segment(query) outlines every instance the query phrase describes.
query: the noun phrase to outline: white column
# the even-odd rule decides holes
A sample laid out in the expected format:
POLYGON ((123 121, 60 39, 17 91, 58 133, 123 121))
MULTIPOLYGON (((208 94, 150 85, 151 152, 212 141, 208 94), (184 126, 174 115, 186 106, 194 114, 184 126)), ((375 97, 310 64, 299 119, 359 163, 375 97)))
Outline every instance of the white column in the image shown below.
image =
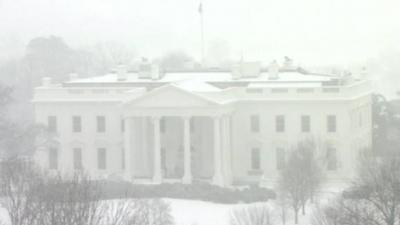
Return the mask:
POLYGON ((232 151, 231 140, 231 124, 230 126, 231 120, 231 116, 229 115, 225 115, 227 116, 224 116, 225 123, 224 128, 225 132, 224 133, 224 137, 225 143, 224 148, 224 152, 222 160, 223 160, 224 164, 226 183, 230 185, 232 182, 232 161, 231 155, 232 151))
POLYGON ((131 181, 133 177, 132 170, 131 162, 132 160, 131 153, 132 149, 131 144, 132 140, 132 124, 133 118, 125 118, 124 121, 124 157, 125 169, 124 173, 125 178, 127 181, 131 181))
POLYGON ((188 117, 183 117, 183 121, 184 133, 183 137, 184 153, 184 176, 183 174, 182 182, 186 184, 190 184, 192 181, 191 162, 191 145, 190 140, 191 142, 190 131, 190 120, 191 118, 187 116, 188 117))
POLYGON ((213 183, 214 185, 223 186, 224 184, 222 172, 221 151, 221 125, 220 127, 221 120, 219 115, 218 117, 214 117, 214 170, 213 183))
POLYGON ((160 134, 160 117, 152 117, 153 126, 154 144, 154 151, 153 155, 154 159, 153 166, 153 182, 159 185, 162 181, 161 161, 161 153, 160 134))

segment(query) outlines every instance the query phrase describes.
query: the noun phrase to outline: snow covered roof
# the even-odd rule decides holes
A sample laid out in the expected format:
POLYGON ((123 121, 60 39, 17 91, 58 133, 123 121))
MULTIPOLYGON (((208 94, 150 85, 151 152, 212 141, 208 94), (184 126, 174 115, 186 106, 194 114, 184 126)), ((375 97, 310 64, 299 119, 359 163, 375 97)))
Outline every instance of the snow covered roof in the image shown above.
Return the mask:
POLYGON ((315 82, 301 82, 299 83, 251 83, 246 87, 251 88, 312 88, 321 87, 322 85, 321 83, 315 82))
POLYGON ((88 84, 93 83, 124 83, 150 83, 148 82, 157 83, 174 83, 184 81, 191 81, 214 82, 274 82, 272 83, 281 82, 320 82, 329 81, 333 78, 337 78, 338 77, 331 76, 311 74, 305 74, 298 72, 279 72, 279 78, 275 80, 269 80, 267 72, 263 72, 257 77, 245 77, 238 79, 233 79, 231 72, 206 72, 170 72, 166 73, 159 79, 151 80, 153 79, 147 79, 139 78, 138 73, 134 72, 127 73, 126 77, 123 81, 119 81, 117 73, 112 73, 101 76, 86 78, 78 79, 66 82, 69 84, 84 83, 88 84))
POLYGON ((191 80, 186 80, 180 82, 174 83, 174 85, 181 88, 189 91, 200 92, 216 92, 222 90, 220 89, 203 81, 191 80))

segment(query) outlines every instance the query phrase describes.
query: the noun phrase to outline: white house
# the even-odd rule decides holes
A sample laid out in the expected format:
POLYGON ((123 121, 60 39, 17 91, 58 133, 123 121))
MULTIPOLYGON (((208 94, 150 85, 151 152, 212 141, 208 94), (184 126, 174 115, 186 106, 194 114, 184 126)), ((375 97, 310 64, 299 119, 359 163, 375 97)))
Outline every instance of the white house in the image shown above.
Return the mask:
POLYGON ((261 68, 259 63, 241 63, 229 71, 208 71, 162 72, 156 65, 142 64, 137 72, 131 72, 121 65, 117 70, 107 75, 90 78, 80 78, 72 74, 69 81, 54 85, 49 78, 44 78, 42 86, 35 89, 34 100, 36 121, 47 125, 49 130, 57 134, 56 141, 40 151, 37 156, 39 163, 46 168, 67 172, 84 170, 96 178, 110 178, 119 177, 138 183, 184 182, 204 181, 223 186, 254 183, 271 184, 284 166, 290 150, 298 143, 305 140, 313 140, 317 147, 318 157, 329 179, 337 181, 345 181, 354 175, 359 150, 371 144, 371 83, 362 77, 313 74, 289 65, 280 67, 274 62, 267 68, 261 68))

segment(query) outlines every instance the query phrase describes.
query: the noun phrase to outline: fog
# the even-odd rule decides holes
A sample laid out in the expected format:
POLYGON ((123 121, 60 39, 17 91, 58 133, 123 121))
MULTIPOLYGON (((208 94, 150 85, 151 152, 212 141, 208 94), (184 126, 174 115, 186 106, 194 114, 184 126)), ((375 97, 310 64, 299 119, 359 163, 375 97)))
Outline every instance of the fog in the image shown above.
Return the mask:
MULTIPOLYGON (((327 0, 281 1, 249 0, 220 0, 216 1, 207 0, 203 2, 205 38, 207 47, 214 42, 225 42, 229 47, 230 58, 239 59, 243 54, 245 58, 267 61, 289 55, 305 65, 312 66, 363 63, 389 50, 399 49, 400 29, 400 17, 398 13, 400 2, 395 0, 341 0, 333 1, 327 0)), ((32 37, 54 35, 62 37, 73 46, 87 46, 97 42, 108 41, 117 41, 136 49, 138 54, 150 57, 158 56, 171 49, 183 49, 199 59, 200 55, 200 17, 198 12, 199 0, 154 0, 142 1, 118 0, 114 1, 84 0, 57 1, 51 0, 0 0, 0 39, 15 38, 26 44, 32 37)), ((2 56, 12 50, 8 49, 0 53, 2 56)))
POLYGON ((0 225, 276 225, 280 224, 319 225, 400 225, 400 0, 0 0, 0 225))

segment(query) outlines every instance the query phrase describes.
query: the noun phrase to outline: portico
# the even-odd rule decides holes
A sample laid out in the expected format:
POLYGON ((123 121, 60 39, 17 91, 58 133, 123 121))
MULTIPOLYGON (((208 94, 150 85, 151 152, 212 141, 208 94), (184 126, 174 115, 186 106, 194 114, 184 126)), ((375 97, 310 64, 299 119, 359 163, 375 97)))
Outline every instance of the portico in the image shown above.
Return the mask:
MULTIPOLYGON (((181 182, 187 184, 192 183, 195 178, 201 179, 193 175, 193 163, 197 162, 212 168, 210 176, 202 179, 211 182, 216 185, 223 186, 230 184, 231 169, 230 153, 230 134, 229 129, 231 121, 231 109, 217 102, 187 92, 177 87, 170 85, 154 91, 146 95, 123 104, 123 115, 125 131, 124 139, 125 159, 125 178, 131 181, 139 183, 142 179, 136 175, 135 154, 138 154, 136 141, 148 140, 148 143, 141 143, 142 153, 149 155, 148 162, 149 166, 145 167, 151 170, 146 180, 156 184, 167 182, 181 182), (174 148, 182 148, 183 171, 173 178, 168 177, 165 171, 166 155, 176 155, 174 148), (169 135, 163 139, 173 142, 169 148, 162 138, 169 135), (195 139, 197 134, 193 132, 196 123, 196 131, 201 139, 195 139), (166 131, 165 122, 169 120, 170 127, 166 131), (196 156, 197 158, 193 158, 193 149, 199 152, 196 156)), ((207 168, 201 167, 200 170, 211 171, 207 168)), ((175 157, 175 166, 180 161, 175 157)), ((140 160, 145 160, 142 156, 140 160)))

